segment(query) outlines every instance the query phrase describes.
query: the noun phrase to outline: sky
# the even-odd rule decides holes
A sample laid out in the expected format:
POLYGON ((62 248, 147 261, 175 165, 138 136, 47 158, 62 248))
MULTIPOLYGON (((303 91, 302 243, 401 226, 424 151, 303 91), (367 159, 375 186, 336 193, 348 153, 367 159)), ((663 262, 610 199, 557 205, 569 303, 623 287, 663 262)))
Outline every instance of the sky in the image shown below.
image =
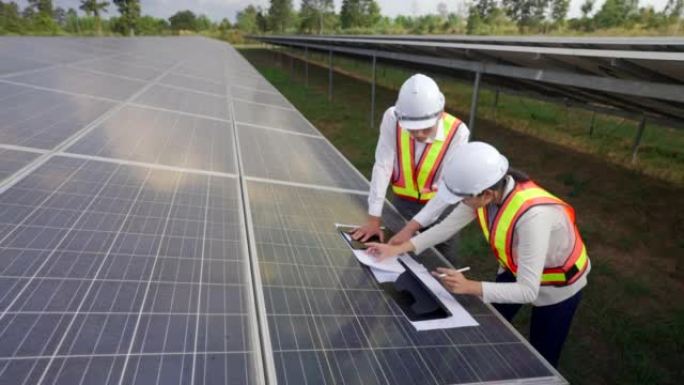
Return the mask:
MULTIPOLYGON (((167 18, 180 10, 189 9, 198 14, 205 14, 210 18, 217 21, 226 18, 234 22, 236 12, 244 8, 249 4, 260 5, 267 9, 269 0, 145 0, 141 0, 143 14, 148 14, 156 17, 167 18)), ((466 10, 464 5, 468 0, 377 0, 380 5, 383 15, 396 16, 400 14, 407 15, 418 15, 436 13, 437 5, 441 2, 446 3, 450 12, 455 12, 461 9, 466 10)), ((52 0, 55 5, 67 9, 71 7, 78 9, 79 0, 52 0)), ((641 0, 639 5, 644 6, 650 5, 659 10, 665 6, 668 0, 641 0)), ((575 17, 580 15, 580 7, 584 0, 571 0, 569 16, 575 17)), ((111 5, 108 15, 117 15, 116 9, 111 5)), ((595 9, 599 9, 604 0, 596 0, 595 9)), ((342 0, 334 0, 338 11, 342 0)), ((19 3, 23 8, 26 4, 26 0, 20 0, 19 3)), ((295 7, 298 8, 300 0, 293 0, 295 7)))

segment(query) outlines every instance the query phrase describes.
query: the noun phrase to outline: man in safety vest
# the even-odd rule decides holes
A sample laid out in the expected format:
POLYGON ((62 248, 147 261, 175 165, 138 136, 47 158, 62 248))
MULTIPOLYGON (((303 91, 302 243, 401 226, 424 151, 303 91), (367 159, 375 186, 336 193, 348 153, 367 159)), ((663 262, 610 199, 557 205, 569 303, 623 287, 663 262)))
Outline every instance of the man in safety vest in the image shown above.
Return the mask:
MULTIPOLYGON (((401 87, 396 104, 388 109, 383 116, 377 145, 368 201, 368 218, 366 224, 356 230, 351 236, 363 242, 374 236, 378 236, 382 242, 386 241, 381 230, 381 215, 387 188, 391 183, 393 194, 392 203, 405 218, 413 218, 405 229, 394 236, 389 242, 396 245, 409 239, 417 231, 434 223, 447 208, 449 204, 439 199, 434 199, 441 174, 442 165, 452 156, 455 147, 468 142, 470 133, 466 125, 457 118, 444 112, 445 98, 434 80, 422 74, 416 74, 408 79, 401 87)), ((456 252, 455 237, 437 247, 440 251, 453 261, 456 252)))
POLYGON ((509 167, 508 160, 493 147, 480 141, 461 145, 447 165, 438 192, 445 201, 454 204, 462 201, 443 221, 401 245, 370 243, 370 252, 382 259, 409 251, 420 252, 459 231, 469 223, 477 221, 499 265, 499 271, 495 282, 482 282, 470 280, 457 270, 439 267, 433 274, 440 279, 445 287, 455 293, 481 296, 484 301, 492 304, 509 322, 524 303, 531 303, 533 307, 530 325, 530 342, 552 365, 557 366, 562 348, 581 297, 591 267, 586 248, 576 224, 575 211, 570 205, 543 189, 524 174, 509 167))

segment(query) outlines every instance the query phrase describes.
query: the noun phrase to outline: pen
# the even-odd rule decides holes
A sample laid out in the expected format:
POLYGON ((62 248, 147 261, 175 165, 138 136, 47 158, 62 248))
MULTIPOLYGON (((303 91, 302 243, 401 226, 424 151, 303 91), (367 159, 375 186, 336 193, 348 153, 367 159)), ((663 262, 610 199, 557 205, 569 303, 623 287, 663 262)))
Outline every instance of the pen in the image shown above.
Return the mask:
MULTIPOLYGON (((462 273, 466 272, 470 270, 470 267, 465 267, 463 268, 457 269, 456 272, 462 273)), ((442 273, 438 275, 439 278, 443 278, 447 276, 447 274, 446 273, 442 273)))

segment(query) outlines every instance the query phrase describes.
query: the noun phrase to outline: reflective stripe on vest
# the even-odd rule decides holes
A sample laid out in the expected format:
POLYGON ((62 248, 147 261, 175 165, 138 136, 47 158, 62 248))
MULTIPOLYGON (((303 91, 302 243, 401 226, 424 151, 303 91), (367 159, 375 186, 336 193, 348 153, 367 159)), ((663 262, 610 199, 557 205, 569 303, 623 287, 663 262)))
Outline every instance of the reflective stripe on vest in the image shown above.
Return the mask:
POLYGON ((453 116, 445 113, 442 116, 442 122, 445 133, 445 141, 434 141, 426 145, 419 162, 415 163, 415 139, 397 123, 396 132, 396 148, 397 160, 393 173, 392 188, 395 195, 402 198, 424 203, 433 198, 437 191, 432 188, 435 181, 435 176, 440 168, 445 155, 462 121, 453 116))
POLYGON ((571 206, 544 190, 531 181, 527 182, 517 183, 514 189, 505 200, 492 222, 488 224, 488 215, 486 207, 477 210, 478 219, 484 235, 501 265, 516 275, 518 266, 516 265, 513 247, 513 232, 519 218, 532 207, 540 205, 560 205, 564 210, 574 228, 575 236, 575 243, 571 252, 562 266, 551 268, 544 268, 541 279, 541 285, 565 286, 573 283, 580 278, 589 265, 589 261, 586 248, 575 222, 575 211, 571 206))

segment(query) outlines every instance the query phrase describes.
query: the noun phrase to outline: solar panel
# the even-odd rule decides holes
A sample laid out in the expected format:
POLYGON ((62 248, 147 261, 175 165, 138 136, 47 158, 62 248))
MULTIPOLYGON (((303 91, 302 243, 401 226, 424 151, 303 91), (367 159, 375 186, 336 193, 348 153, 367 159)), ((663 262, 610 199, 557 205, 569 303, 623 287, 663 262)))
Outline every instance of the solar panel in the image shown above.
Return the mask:
MULTIPOLYGON (((256 255, 260 271, 263 294, 278 383, 322 383, 407 384, 424 383, 443 384, 514 380, 526 377, 552 377, 552 373, 532 353, 523 354, 526 346, 481 302, 465 297, 458 298, 481 325, 477 327, 418 332, 414 330, 396 303, 384 293, 367 270, 350 257, 347 247, 337 233, 335 222, 358 223, 365 219, 365 196, 254 182, 250 182, 248 186, 256 255)), ((403 221, 387 207, 385 222, 397 231, 403 221)), ((431 267, 444 266, 434 253, 425 253, 420 261, 431 267)))
POLYGON ((20 169, 28 164, 40 155, 39 153, 4 149, 0 147, 0 181, 13 174, 20 169))
POLYGON ((235 154, 233 148, 233 131, 230 123, 215 120, 163 111, 153 110, 140 107, 125 107, 122 111, 99 125, 66 151, 70 152, 103 157, 114 158, 171 166, 228 173, 235 173, 235 154))
MULTIPOLYGON (((334 222, 360 223, 364 218, 367 182, 304 117, 234 50, 212 39, 182 38, 81 39, 61 38, 0 38, 0 53, 25 58, 0 67, 0 201, 0 384, 193 384, 437 384, 499 381, 563 383, 562 377, 534 353, 526 342, 477 298, 457 297, 479 323, 479 327, 416 332, 393 301, 349 252, 334 229, 334 222)), ((438 255, 428 250, 420 259, 429 269, 444 263, 438 255)), ((404 221, 387 206, 385 221, 396 230, 404 221)))
POLYGON ((228 107, 225 97, 206 93, 195 92, 192 90, 183 90, 162 85, 155 85, 137 98, 134 102, 141 105, 156 107, 172 111, 183 112, 211 118, 228 119, 228 107))
POLYGON ((291 134, 257 127, 238 124, 239 136, 239 144, 242 151, 244 174, 250 176, 295 182, 352 189, 367 189, 367 184, 358 173, 349 166, 337 152, 321 137, 311 137, 291 134))
POLYGON ((68 67, 58 67, 16 76, 8 76, 6 80, 27 84, 85 95, 105 98, 117 100, 123 100, 134 91, 145 84, 141 81, 130 79, 126 79, 109 75, 98 74, 68 67))
POLYGON ((256 125, 265 127, 315 135, 320 135, 297 111, 287 108, 275 107, 269 107, 268 105, 245 102, 238 100, 233 101, 235 112, 235 118, 238 123, 256 125))
POLYGON ((86 97, 66 95, 44 90, 38 90, 26 87, 4 83, 0 80, 0 122, 0 143, 5 144, 18 145, 43 149, 51 149, 69 137, 113 106, 111 102, 96 100, 86 97))

